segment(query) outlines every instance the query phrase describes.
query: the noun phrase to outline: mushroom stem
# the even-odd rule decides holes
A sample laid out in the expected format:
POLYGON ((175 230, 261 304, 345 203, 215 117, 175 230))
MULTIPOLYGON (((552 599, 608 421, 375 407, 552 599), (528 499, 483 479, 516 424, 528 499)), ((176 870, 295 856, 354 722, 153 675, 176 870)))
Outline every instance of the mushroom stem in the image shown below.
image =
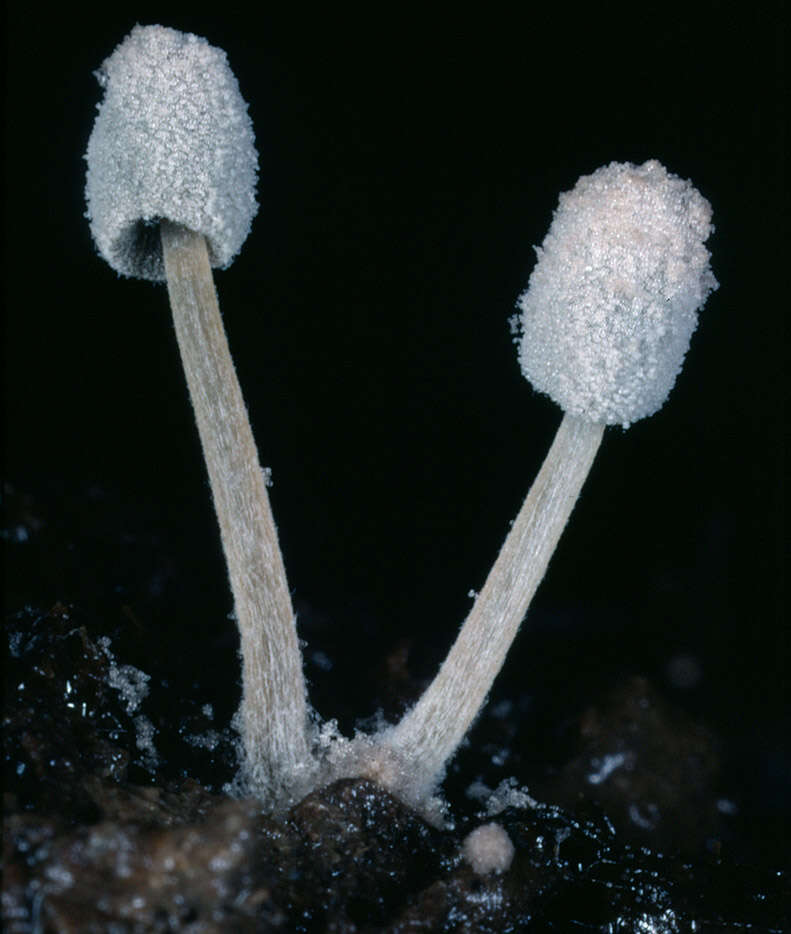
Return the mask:
POLYGON ((422 794, 429 794, 440 779, 445 766, 463 738, 484 701, 498 673, 569 518, 602 440, 604 425, 565 414, 556 437, 472 609, 438 674, 415 706, 381 739, 410 767, 410 784, 422 794))
POLYGON ((200 436, 233 594, 243 662, 243 694, 240 715, 245 757, 244 775, 251 790, 277 806, 298 796, 309 767, 306 694, 293 609, 263 473, 223 327, 204 236, 163 219, 161 233, 168 292, 183 365, 200 436))

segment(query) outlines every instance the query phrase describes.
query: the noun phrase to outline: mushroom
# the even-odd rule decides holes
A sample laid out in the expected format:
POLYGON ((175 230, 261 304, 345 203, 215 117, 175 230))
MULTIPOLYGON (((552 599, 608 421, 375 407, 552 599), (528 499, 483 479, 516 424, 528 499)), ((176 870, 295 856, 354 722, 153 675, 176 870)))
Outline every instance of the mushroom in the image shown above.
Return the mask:
POLYGON ((659 410, 672 388, 697 323, 697 312, 718 285, 709 267, 710 255, 704 244, 712 230, 710 205, 691 185, 652 160, 640 166, 614 162, 580 179, 573 190, 562 194, 526 290, 519 298, 521 338, 519 356, 523 373, 538 391, 549 395, 565 412, 547 457, 458 636, 440 670, 415 706, 379 737, 381 760, 389 755, 402 766, 394 772, 412 801, 426 800, 441 779, 446 766, 484 702, 546 569, 597 453, 606 425, 628 425, 659 410))
POLYGON ((104 92, 87 150, 86 196, 91 230, 100 255, 120 274, 156 281, 166 280, 176 334, 205 459, 232 590, 243 665, 243 693, 239 718, 244 754, 243 776, 246 787, 278 809, 308 787, 313 767, 309 750, 307 701, 296 624, 267 490, 221 318, 210 267, 228 268, 247 237, 256 210, 257 157, 251 120, 224 52, 200 37, 157 25, 136 26, 96 73, 104 92))

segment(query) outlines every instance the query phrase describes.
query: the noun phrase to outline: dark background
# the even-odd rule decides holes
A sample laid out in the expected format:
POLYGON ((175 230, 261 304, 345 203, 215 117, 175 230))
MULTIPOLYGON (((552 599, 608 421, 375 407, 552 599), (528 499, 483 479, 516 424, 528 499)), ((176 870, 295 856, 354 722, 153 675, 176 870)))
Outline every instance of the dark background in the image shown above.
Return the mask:
POLYGON ((629 672, 646 673, 664 694, 726 735, 724 791, 753 814, 788 817, 791 769, 785 610, 784 336, 786 260, 780 249, 784 72, 779 5, 695 4, 677 11, 645 5, 579 18, 563 8, 510 21, 413 20, 380 9, 367 20, 306 16, 300 23, 197 3, 184 10, 165 3, 79 14, 48 11, 44 18, 7 9, 5 300, 5 477, 10 486, 6 576, 7 610, 65 602, 134 633, 141 664, 199 684, 228 717, 238 701, 235 637, 223 560, 163 287, 119 278, 96 254, 84 215, 84 155, 101 91, 92 73, 137 22, 157 22, 201 35, 226 51, 254 121, 260 158, 259 215, 235 265, 216 275, 220 303, 263 462, 273 470, 271 498, 304 639, 313 700, 323 716, 340 716, 344 728, 377 710, 383 662, 401 647, 415 677, 430 677, 478 590, 553 437, 561 413, 521 377, 508 325, 561 191, 603 163, 655 158, 694 183, 713 205, 716 232, 709 243, 720 288, 709 300, 677 385, 663 411, 625 431, 610 428, 580 502, 493 695, 566 696, 578 704, 629 672), (684 665, 691 675, 686 687, 671 673, 684 665))

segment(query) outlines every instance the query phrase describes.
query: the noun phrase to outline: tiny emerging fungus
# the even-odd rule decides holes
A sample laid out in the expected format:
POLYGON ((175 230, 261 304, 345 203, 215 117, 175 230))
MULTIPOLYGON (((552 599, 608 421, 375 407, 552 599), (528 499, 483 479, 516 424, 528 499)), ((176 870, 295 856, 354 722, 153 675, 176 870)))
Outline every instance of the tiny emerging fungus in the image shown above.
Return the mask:
POLYGON ((515 854, 515 848, 506 830, 499 823, 492 822, 479 826, 469 833, 462 844, 462 855, 477 875, 484 876, 491 874, 502 874, 510 868, 515 854))
POLYGON ((313 768, 308 747, 306 694, 293 610, 265 482, 220 315, 210 266, 228 267, 246 239, 256 210, 257 157, 251 120, 224 52, 197 36, 158 26, 137 26, 96 72, 105 94, 88 144, 86 194, 91 231, 100 254, 118 273, 156 281, 166 280, 178 343, 207 467, 233 594, 243 662, 243 697, 239 716, 244 749, 243 775, 249 788, 276 809, 302 794, 313 768))
POLYGON ((556 401, 565 413, 552 446, 457 639, 433 682, 397 725, 384 731, 379 740, 409 772, 410 797, 418 801, 430 795, 487 696, 571 513, 596 454, 606 425, 631 423, 658 411, 672 388, 697 323, 697 312, 717 285, 704 243, 712 231, 710 205, 690 183, 668 172, 657 160, 638 165, 614 163, 581 178, 573 190, 562 194, 525 293, 519 297, 521 336, 519 357, 523 373, 533 386, 556 401))

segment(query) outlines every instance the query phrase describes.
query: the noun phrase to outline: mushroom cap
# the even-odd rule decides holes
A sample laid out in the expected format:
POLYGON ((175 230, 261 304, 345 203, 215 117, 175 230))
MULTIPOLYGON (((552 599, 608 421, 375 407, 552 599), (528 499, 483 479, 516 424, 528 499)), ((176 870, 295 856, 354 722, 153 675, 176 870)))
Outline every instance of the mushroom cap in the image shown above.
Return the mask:
POLYGON ((569 414, 604 424, 628 425, 659 410, 676 380, 698 319, 697 312, 718 284, 709 267, 710 254, 703 244, 713 230, 710 205, 691 184, 668 172, 657 160, 638 165, 614 162, 580 178, 573 190, 561 194, 548 234, 536 252, 538 258, 526 291, 519 297, 521 335, 519 357, 523 373, 536 389, 548 395, 569 414))
POLYGON ((158 224, 161 219, 172 220, 206 236, 212 266, 226 268, 241 248, 256 213, 257 154, 251 120, 225 53, 200 37, 158 25, 136 26, 95 74, 105 91, 87 148, 86 198, 91 231, 100 254, 120 274, 152 280, 165 279, 158 224))

